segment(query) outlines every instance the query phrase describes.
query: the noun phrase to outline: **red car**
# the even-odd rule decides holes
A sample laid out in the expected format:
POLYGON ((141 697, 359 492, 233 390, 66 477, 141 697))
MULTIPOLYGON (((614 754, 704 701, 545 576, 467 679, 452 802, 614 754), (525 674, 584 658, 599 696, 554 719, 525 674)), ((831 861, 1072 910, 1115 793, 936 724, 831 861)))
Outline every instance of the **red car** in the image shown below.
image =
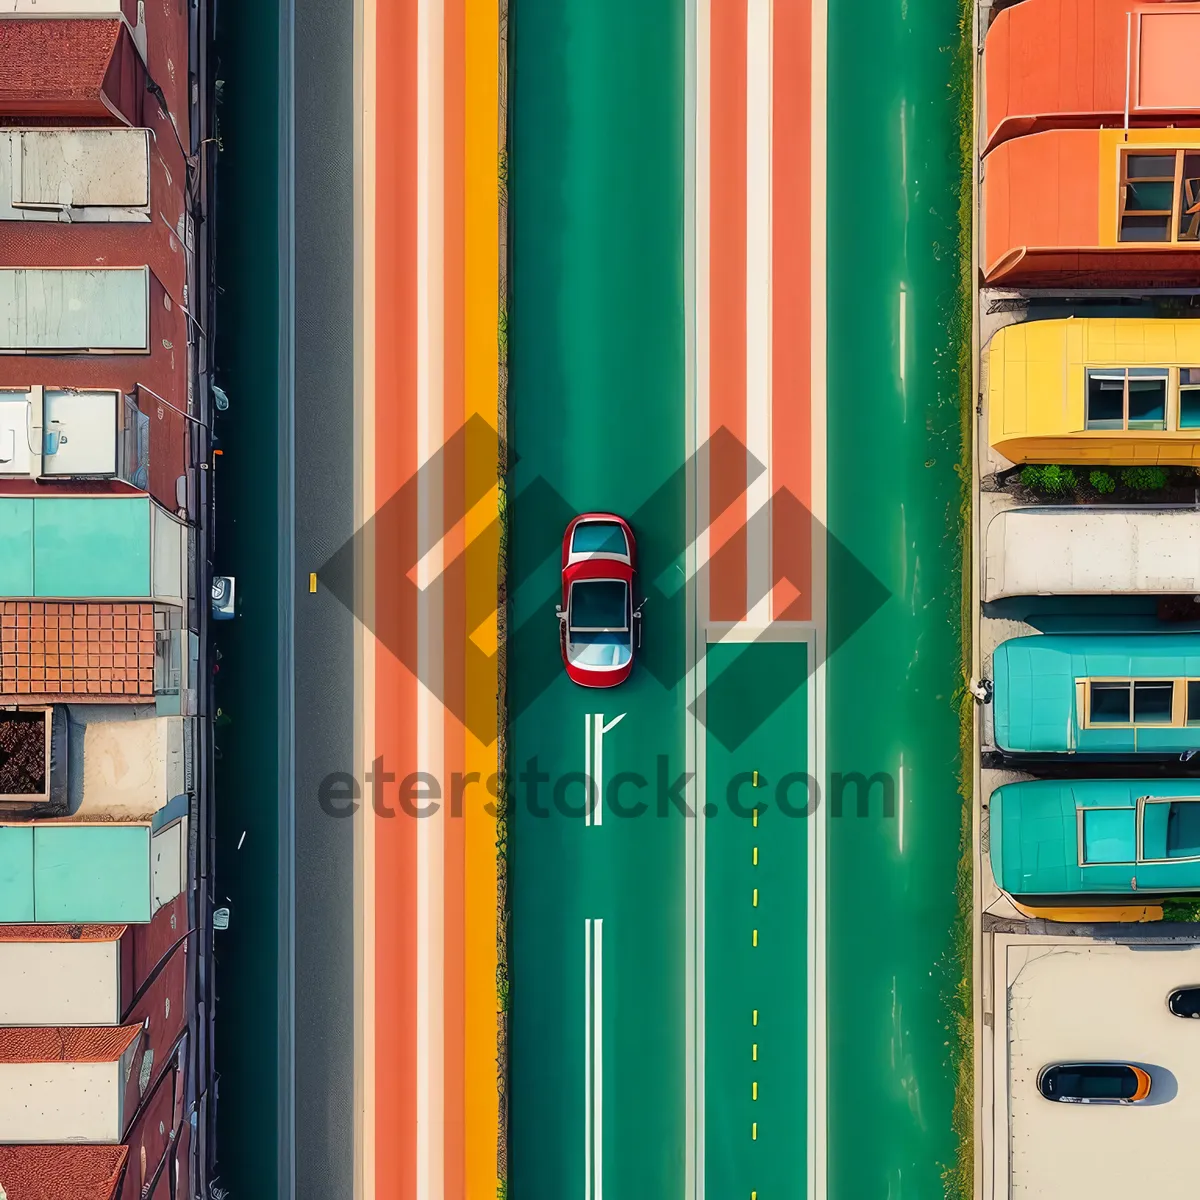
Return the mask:
POLYGON ((575 517, 566 529, 562 549, 562 604, 556 608, 560 629, 560 646, 569 679, 586 687, 613 687, 625 681, 632 671, 634 647, 641 644, 641 605, 634 606, 634 579, 636 571, 636 543, 629 523, 614 514, 588 513, 575 517))

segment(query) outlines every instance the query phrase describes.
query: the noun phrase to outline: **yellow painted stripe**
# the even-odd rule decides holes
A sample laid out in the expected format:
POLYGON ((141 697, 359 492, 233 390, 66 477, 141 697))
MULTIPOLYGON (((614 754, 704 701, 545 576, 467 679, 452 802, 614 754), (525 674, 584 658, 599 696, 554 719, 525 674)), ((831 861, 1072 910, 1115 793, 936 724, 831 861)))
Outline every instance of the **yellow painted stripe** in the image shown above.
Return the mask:
MULTIPOLYGON (((498 189, 499 69, 499 7, 494 0, 465 0, 464 239, 464 416, 480 415, 493 430, 498 427, 499 213, 498 189)), ((498 1047, 497 960, 497 875, 495 818, 485 810, 483 789, 472 788, 464 802, 465 902, 464 906, 465 1006, 464 1050, 465 1190, 468 1197, 496 1196, 499 1129, 496 1065, 498 1047)), ((464 539, 476 551, 467 555, 466 593, 492 604, 496 595, 498 543, 479 538, 495 519, 499 495, 495 490, 465 518, 464 539)), ((467 679, 468 727, 490 729, 490 722, 471 719, 495 710, 497 687, 494 659, 481 677, 467 679)), ((468 731, 465 735, 465 766, 485 782, 497 769, 497 742, 485 745, 468 731)), ((495 455, 490 462, 468 464, 468 470, 494 471, 495 455)))

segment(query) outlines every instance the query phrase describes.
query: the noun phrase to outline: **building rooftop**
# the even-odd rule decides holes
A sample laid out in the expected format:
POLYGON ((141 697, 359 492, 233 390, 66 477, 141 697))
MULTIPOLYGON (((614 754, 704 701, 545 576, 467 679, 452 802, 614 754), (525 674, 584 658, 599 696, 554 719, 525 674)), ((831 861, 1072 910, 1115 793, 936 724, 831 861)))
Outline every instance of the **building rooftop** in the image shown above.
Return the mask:
POLYGON ((0 1064, 48 1062, 97 1063, 117 1061, 141 1034, 141 1025, 126 1026, 48 1027, 0 1027, 0 1064))
POLYGON ((21 925, 0 924, 0 942, 26 942, 39 941, 62 942, 103 942, 119 940, 128 926, 121 924, 92 924, 88 925, 36 924, 21 925))
POLYGON ((115 1194, 128 1153, 128 1147, 121 1145, 0 1145, 0 1192, 9 1200, 110 1200, 115 1194))
POLYGON ((45 118, 59 116, 110 122, 140 123, 143 67, 128 27, 120 19, 26 19, 0 22, 0 59, 6 66, 0 78, 0 116, 45 118))
MULTIPOLYGON (((14 696, 19 700, 49 697, 59 700, 103 698, 117 702, 153 699, 154 687, 155 621, 152 603, 83 603, 4 600, 0 617, 0 696, 14 696)), ((4 750, 3 718, 0 718, 0 753, 4 750)), ((9 793, 0 779, 0 795, 9 793)))

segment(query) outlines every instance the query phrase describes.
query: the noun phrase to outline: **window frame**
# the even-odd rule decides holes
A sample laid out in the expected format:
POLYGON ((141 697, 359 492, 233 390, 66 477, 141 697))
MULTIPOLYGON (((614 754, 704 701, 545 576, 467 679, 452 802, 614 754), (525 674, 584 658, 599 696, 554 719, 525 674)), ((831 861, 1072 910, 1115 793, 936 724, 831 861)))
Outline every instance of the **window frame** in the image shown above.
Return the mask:
POLYGON ((1150 804, 1200 803, 1200 796, 1159 797, 1151 795, 1137 798, 1136 810, 1136 865, 1158 865, 1195 862, 1200 861, 1200 855, 1159 858, 1147 858, 1144 853, 1143 830, 1145 808, 1150 804))
POLYGON ((1140 860, 1141 842, 1140 807, 1135 809, 1135 858, 1131 860, 1123 860, 1115 862, 1086 861, 1085 848, 1085 832, 1084 828, 1086 815, 1093 812, 1130 812, 1129 805, 1076 805, 1077 859, 1080 869, 1091 867, 1109 868, 1123 866, 1136 866, 1140 860))
POLYGON ((1200 727, 1200 721, 1189 727, 1187 720, 1187 683, 1200 681, 1197 677, 1161 675, 1148 676, 1085 676, 1076 679, 1077 711, 1080 729, 1116 729, 1155 730, 1200 727), (1126 722, 1104 721, 1093 721, 1091 711, 1091 687, 1093 683, 1129 684, 1130 720, 1126 722), (1136 683, 1170 683, 1172 687, 1172 708, 1170 721, 1149 722, 1133 720, 1136 683))
POLYGON ((1176 796, 1168 797, 1149 795, 1138 797, 1134 806, 1135 832, 1135 859, 1115 862, 1086 861, 1084 824, 1087 813, 1108 811, 1129 812, 1129 805, 1076 805, 1077 862, 1080 868, 1158 865, 1167 865, 1200 861, 1200 855, 1162 858, 1149 858, 1145 856, 1143 833, 1146 806, 1151 804, 1200 803, 1200 796, 1176 796))
POLYGON ((1182 376, 1184 371, 1196 371, 1200 377, 1200 366, 1189 366, 1184 363, 1174 368, 1175 386, 1175 431, 1191 433, 1200 431, 1200 424, 1186 426, 1182 426, 1182 399, 1184 391, 1197 393, 1197 398, 1200 399, 1200 382, 1184 384, 1182 376))
POLYGON ((1117 218, 1116 240, 1118 245, 1173 246, 1180 244, 1178 236, 1181 217, 1184 156, 1189 150, 1195 151, 1195 147, 1158 147, 1135 146, 1121 149, 1118 177, 1117 218), (1127 213, 1128 189, 1138 183, 1167 182, 1166 176, 1149 176, 1139 180, 1129 178, 1128 164, 1131 157, 1166 157, 1173 154, 1175 161, 1172 182, 1172 206, 1170 210, 1144 210, 1127 213), (1126 215, 1151 217, 1166 215, 1168 219, 1168 237, 1162 240, 1128 239, 1122 237, 1122 225, 1126 215))
MULTIPOLYGON (((1123 433, 1148 433, 1153 434, 1177 431, 1178 417, 1179 368, 1161 364, 1092 365, 1084 364, 1084 431, 1088 433, 1106 434, 1123 433), (1129 408, 1131 371, 1160 372, 1164 375, 1164 395, 1163 420, 1161 428, 1146 427, 1140 424, 1137 428, 1130 428, 1129 408), (1122 375, 1122 423, 1120 427, 1106 426, 1090 426, 1089 419, 1090 385, 1093 373, 1097 375, 1114 375, 1119 371, 1122 375)), ((1147 373, 1136 378, 1157 378, 1147 373)), ((1188 385, 1199 389, 1200 385, 1188 385)))

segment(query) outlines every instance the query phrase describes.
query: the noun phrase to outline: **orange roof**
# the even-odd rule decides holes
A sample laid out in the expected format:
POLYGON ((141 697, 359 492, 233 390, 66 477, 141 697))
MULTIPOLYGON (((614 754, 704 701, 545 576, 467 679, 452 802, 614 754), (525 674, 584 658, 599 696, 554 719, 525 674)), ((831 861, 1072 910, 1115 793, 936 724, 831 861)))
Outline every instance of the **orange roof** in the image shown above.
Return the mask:
POLYGON ((1117 239, 1118 147, 1154 146, 1165 140, 1195 153, 1200 147, 1200 136, 1193 130, 1170 131, 1154 129, 1131 131, 1126 144, 1120 129, 1054 129, 1004 141, 984 157, 981 188, 982 282, 989 286, 1047 286, 1139 289, 1144 287, 1193 286, 1200 273, 1200 241, 1182 240, 1154 245, 1117 239))
POLYGON ((4 600, 0 617, 0 698, 26 702, 36 699, 144 702, 154 696, 154 609, 151 603, 49 602, 4 600))
POLYGON ((984 239, 983 271, 989 280, 996 276, 1005 260, 1029 247, 1095 247, 1099 240, 1099 149, 1096 133, 1084 129, 1036 134, 1002 143, 986 157, 983 181, 984 239))
POLYGON ((102 942, 119 940, 128 926, 111 924, 85 925, 32 924, 28 925, 0 925, 0 943, 11 942, 102 942))
POLYGON ((115 1193, 128 1152, 128 1146, 77 1145, 0 1145, 0 1188, 8 1200, 111 1200, 115 1193))
POLYGON ((125 1026, 59 1027, 0 1027, 0 1063, 70 1062, 81 1063, 116 1062, 141 1033, 141 1025, 125 1026))
POLYGON ((984 51, 986 152, 1007 138, 1048 128, 1122 125, 1125 114, 1128 64, 1130 124, 1195 124, 1200 117, 1200 89, 1195 80, 1194 65, 1200 52, 1200 3, 1179 4, 1173 0, 1028 0, 999 12, 988 31, 984 51))

